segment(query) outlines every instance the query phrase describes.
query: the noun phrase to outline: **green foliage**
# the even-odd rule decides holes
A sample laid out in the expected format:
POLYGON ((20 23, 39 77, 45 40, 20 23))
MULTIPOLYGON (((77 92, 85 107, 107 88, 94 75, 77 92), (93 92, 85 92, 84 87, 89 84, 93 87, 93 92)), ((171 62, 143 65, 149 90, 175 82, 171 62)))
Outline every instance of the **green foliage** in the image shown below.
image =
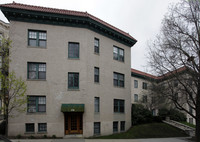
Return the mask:
POLYGON ((52 135, 53 140, 54 139, 57 138, 56 135, 52 135))
POLYGON ((19 133, 16 137, 17 139, 21 139, 22 137, 19 133))
POLYGON ((46 139, 47 137, 47 135, 43 135, 43 138, 46 139))
POLYGON ((31 135, 32 136, 27 137, 30 139, 35 139, 35 137, 31 135))
POLYGON ((14 72, 10 72, 8 76, 4 76, 0 71, 0 77, 4 83, 2 83, 2 89, 8 90, 6 91, 9 92, 9 95, 7 95, 1 94, 0 97, 4 100, 5 96, 7 101, 5 104, 7 105, 3 105, 2 109, 8 109, 8 116, 14 108, 16 110, 19 112, 22 112, 26 110, 26 106, 23 105, 27 103, 27 101, 26 94, 25 96, 27 86, 24 81, 23 81, 21 77, 19 78, 17 78, 14 72))
POLYGON ((186 121, 186 117, 185 114, 177 110, 173 109, 167 110, 169 109, 163 108, 159 110, 159 117, 160 115, 163 120, 167 117, 170 117, 171 120, 180 121, 178 122, 185 121, 186 121))
POLYGON ((132 125, 147 123, 148 123, 152 122, 153 118, 152 114, 151 113, 148 109, 144 108, 144 106, 140 104, 133 104, 132 107, 132 125))

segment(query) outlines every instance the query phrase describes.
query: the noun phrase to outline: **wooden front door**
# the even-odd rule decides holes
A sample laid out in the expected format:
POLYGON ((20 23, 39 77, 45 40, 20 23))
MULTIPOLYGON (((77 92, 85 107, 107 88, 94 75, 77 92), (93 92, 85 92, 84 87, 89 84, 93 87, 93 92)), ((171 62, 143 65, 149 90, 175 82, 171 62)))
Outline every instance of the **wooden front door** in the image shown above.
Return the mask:
POLYGON ((81 134, 83 133, 82 126, 82 113, 65 113, 65 134, 81 134))

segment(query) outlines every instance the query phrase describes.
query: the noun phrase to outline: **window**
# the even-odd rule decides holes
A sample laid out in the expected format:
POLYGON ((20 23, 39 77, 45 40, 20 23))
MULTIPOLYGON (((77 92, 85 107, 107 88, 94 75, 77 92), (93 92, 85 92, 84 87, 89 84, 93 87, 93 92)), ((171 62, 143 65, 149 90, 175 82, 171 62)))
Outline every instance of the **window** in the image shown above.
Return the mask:
POLYGON ((0 115, 2 112, 2 100, 0 96, 0 115))
POLYGON ((193 124, 193 118, 189 118, 189 123, 192 124, 193 124))
POLYGON ((31 113, 38 112, 46 112, 46 97, 44 96, 28 96, 28 105, 27 112, 31 113))
POLYGON ((152 111, 152 115, 155 116, 156 116, 156 110, 154 108, 152 111))
POLYGON ((113 75, 113 79, 114 77, 113 82, 114 86, 123 87, 124 87, 124 74, 122 74, 114 72, 113 75))
POLYGON ((68 58, 79 58, 79 43, 69 42, 68 45, 68 58))
POLYGON ((70 72, 69 74, 68 72, 68 88, 71 89, 78 89, 79 87, 79 73, 70 72))
POLYGON ((113 124, 113 131, 114 133, 118 132, 118 121, 114 121, 113 124))
POLYGON ((173 97, 172 95, 172 100, 174 101, 178 101, 178 93, 174 93, 173 97))
POLYGON ((94 82, 99 83, 99 69, 100 68, 96 67, 94 69, 94 82))
POLYGON ((125 121, 121 121, 120 124, 121 122, 120 127, 120 131, 125 131, 125 121))
POLYGON ((98 54, 99 54, 99 39, 95 38, 94 39, 94 52, 98 54))
POLYGON ((134 94, 134 101, 137 102, 138 102, 138 94, 134 94))
POLYGON ((147 96, 145 95, 143 95, 143 103, 147 103, 147 96))
POLYGON ((174 87, 177 87, 178 85, 178 81, 176 80, 174 80, 174 87))
POLYGON ((134 88, 138 88, 138 80, 134 80, 134 88))
POLYGON ((193 109, 190 105, 189 108, 189 113, 193 114, 193 109))
POLYGON ((34 127, 34 123, 27 123, 25 124, 26 128, 26 132, 35 132, 34 127))
POLYGON ((143 89, 147 89, 147 83, 143 82, 143 89))
POLYGON ((119 47, 114 46, 113 49, 113 59, 116 60, 124 62, 124 49, 119 48, 119 47))
POLYGON ((46 31, 42 31, 32 30, 28 30, 28 46, 41 47, 46 47, 46 43, 47 37, 46 31))
POLYGON ((114 112, 117 112, 124 113, 124 108, 125 102, 124 104, 125 101, 124 100, 114 99, 114 112))
POLYGON ((28 66, 28 79, 46 79, 46 63, 30 63, 29 61, 28 66))
POLYGON ((38 123, 38 132, 47 132, 47 123, 38 123))
POLYGON ((0 33, 0 46, 2 46, 2 43, 3 35, 4 34, 0 33))
POLYGON ((100 100, 99 97, 95 97, 95 105, 94 103, 95 107, 94 105, 95 109, 95 112, 99 112, 100 110, 99 104, 100 100))
POLYGON ((100 130, 100 122, 94 122, 94 135, 99 135, 101 133, 100 130))

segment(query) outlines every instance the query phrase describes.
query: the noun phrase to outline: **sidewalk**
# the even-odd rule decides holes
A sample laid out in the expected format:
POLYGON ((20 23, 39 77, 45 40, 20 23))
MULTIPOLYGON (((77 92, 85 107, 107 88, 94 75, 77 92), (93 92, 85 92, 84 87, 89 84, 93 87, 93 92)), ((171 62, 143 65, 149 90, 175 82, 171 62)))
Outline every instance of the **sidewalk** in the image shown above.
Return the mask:
POLYGON ((158 138, 142 139, 34 139, 36 140, 32 139, 33 140, 27 139, 18 139, 20 140, 16 139, 11 141, 14 142, 192 142, 188 140, 188 136, 187 138, 180 137, 182 138, 158 138))

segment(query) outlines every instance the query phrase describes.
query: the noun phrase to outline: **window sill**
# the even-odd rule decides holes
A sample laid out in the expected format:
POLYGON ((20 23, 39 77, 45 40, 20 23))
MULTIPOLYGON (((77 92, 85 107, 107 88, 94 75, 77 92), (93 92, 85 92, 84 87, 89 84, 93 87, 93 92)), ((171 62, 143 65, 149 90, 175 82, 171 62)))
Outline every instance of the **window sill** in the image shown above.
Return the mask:
POLYGON ((73 88, 75 89, 71 88, 68 88, 67 91, 80 91, 79 87, 78 89, 73 88))
POLYGON ((34 48, 43 49, 47 49, 47 47, 35 46, 27 46, 27 48, 34 48))
POLYGON ((94 54, 100 56, 100 53, 94 52, 94 54))
POLYGON ((26 115, 46 115, 46 112, 27 112, 26 115))
POLYGON ((114 112, 114 114, 125 114, 125 112, 114 112))
POLYGON ((68 56, 68 60, 80 60, 80 58, 69 58, 68 56))
POLYGON ((125 61, 122 61, 114 59, 113 60, 121 63, 125 63, 125 61))
POLYGON ((93 82, 95 83, 93 84, 100 85, 100 82, 93 82))
POLYGON ((35 132, 26 132, 23 134, 35 134, 35 132))
POLYGON ((48 81, 45 79, 27 79, 27 81, 48 81))
POLYGON ((124 88, 126 87, 115 86, 113 84, 113 87, 118 88, 126 89, 124 88))

